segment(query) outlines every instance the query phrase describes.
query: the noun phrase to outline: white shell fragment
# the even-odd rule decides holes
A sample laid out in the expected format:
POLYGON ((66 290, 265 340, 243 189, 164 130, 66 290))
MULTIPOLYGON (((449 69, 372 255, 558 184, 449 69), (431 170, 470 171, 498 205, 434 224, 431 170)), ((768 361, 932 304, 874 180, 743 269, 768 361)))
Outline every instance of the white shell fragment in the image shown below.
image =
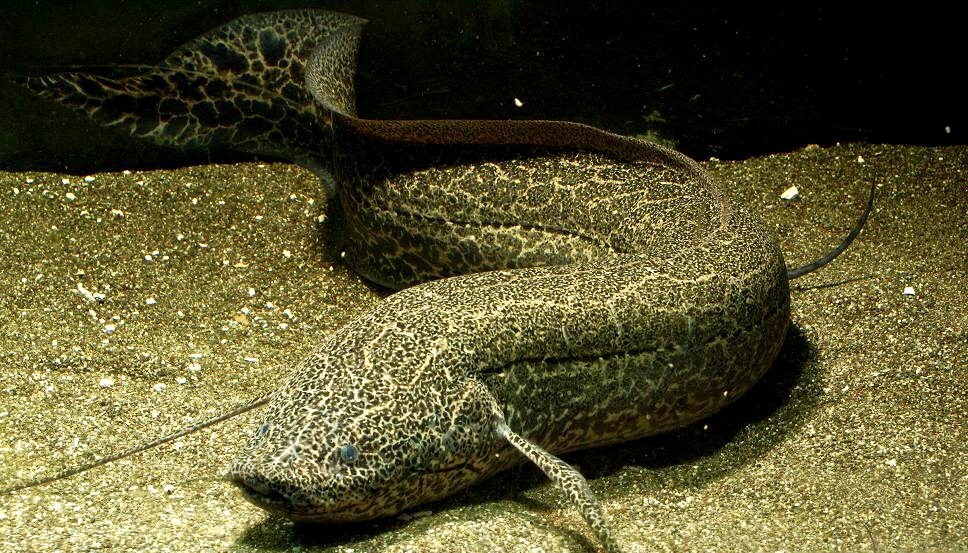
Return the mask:
POLYGON ((784 191, 780 196, 781 200, 790 201, 795 200, 800 198, 800 194, 798 188, 795 186, 791 186, 784 191))
POLYGON ((903 291, 902 294, 908 296, 914 296, 915 294, 915 289, 911 286, 906 286, 903 291))

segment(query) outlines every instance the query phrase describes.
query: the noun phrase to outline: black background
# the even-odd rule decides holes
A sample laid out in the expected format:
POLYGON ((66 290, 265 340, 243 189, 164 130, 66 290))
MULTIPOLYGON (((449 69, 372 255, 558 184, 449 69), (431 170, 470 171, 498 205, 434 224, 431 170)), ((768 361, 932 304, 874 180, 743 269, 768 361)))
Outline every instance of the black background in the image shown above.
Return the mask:
MULTIPOLYGON (((357 88, 359 114, 371 118, 541 118, 579 121, 622 133, 659 137, 695 158, 740 158, 795 149, 807 144, 852 141, 938 145, 966 142, 965 21, 949 10, 927 5, 905 5, 905 10, 799 4, 768 9, 750 6, 651 5, 638 2, 581 3, 534 1, 259 2, 255 1, 131 2, 5 2, 0 25, 0 73, 7 75, 47 73, 75 65, 155 63, 180 44, 209 29, 243 14, 287 8, 318 7, 351 13, 370 20, 361 49, 357 88)), ((202 158, 140 144, 27 94, 9 82, 0 83, 0 169, 42 168, 77 172, 124 167, 168 166, 197 162, 202 158)))

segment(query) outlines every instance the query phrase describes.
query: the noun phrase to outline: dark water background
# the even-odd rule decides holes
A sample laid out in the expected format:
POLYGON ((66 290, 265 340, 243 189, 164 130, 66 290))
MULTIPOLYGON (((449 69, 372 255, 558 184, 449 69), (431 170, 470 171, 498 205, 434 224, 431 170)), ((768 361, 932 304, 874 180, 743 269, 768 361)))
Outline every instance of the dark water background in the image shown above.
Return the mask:
MULTIPOLYGON (((857 141, 938 145, 966 141, 965 25, 951 10, 916 4, 899 10, 805 4, 786 5, 768 10, 750 6, 705 7, 685 4, 657 7, 638 2, 460 1, 327 2, 211 1, 182 2, 130 1, 31 2, 5 0, 0 25, 0 74, 48 73, 72 65, 155 63, 178 45, 239 15, 285 8, 316 7, 352 13, 370 20, 362 47, 357 85, 359 113, 370 118, 541 118, 579 121, 621 133, 660 138, 695 158, 737 158, 795 149, 806 144, 857 141)), ((205 161, 199 157, 151 147, 91 124, 85 118, 34 98, 5 81, 0 84, 0 169, 37 168, 83 172, 109 168, 166 166, 205 161)))

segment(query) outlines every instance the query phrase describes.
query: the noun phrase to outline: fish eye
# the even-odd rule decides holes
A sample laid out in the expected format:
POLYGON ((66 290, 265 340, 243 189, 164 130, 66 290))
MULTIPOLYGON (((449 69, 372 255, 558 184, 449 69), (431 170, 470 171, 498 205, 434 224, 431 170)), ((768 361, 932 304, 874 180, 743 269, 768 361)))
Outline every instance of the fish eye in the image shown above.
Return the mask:
POLYGON ((339 455, 342 462, 348 464, 353 464, 358 460, 359 456, 359 452, 355 445, 351 444, 345 444, 339 448, 339 455))

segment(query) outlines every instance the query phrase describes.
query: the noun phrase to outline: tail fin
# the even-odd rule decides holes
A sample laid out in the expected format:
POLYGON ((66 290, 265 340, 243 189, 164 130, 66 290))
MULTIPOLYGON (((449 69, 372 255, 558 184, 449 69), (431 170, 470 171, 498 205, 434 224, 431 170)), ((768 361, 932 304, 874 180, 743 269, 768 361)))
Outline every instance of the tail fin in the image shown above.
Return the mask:
POLYGON ((97 122, 167 146, 197 148, 224 147, 245 152, 294 159, 317 156, 329 139, 324 121, 329 115, 319 109, 306 85, 306 65, 317 46, 337 36, 354 50, 340 57, 351 63, 326 84, 334 87, 332 108, 351 114, 355 112, 352 81, 355 66, 355 48, 364 20, 354 16, 321 10, 291 10, 244 16, 208 32, 176 49, 163 62, 141 74, 116 78, 76 72, 21 78, 18 82, 39 95, 84 112, 97 122))

